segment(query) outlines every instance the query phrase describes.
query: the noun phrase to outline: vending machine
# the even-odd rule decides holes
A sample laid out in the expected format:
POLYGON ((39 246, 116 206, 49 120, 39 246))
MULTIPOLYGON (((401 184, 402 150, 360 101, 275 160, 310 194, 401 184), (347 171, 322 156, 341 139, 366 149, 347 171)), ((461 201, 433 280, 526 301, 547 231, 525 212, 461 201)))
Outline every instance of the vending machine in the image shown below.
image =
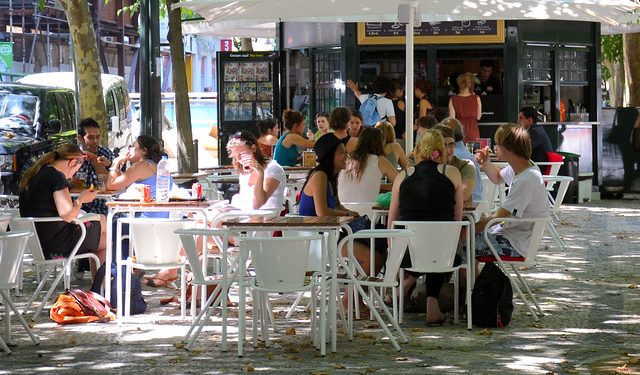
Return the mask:
POLYGON ((239 131, 249 131, 259 136, 256 124, 260 120, 272 117, 279 117, 280 113, 279 102, 279 56, 277 52, 217 52, 218 88, 218 154, 220 165, 227 165, 231 163, 226 151, 226 145, 229 137, 239 131))

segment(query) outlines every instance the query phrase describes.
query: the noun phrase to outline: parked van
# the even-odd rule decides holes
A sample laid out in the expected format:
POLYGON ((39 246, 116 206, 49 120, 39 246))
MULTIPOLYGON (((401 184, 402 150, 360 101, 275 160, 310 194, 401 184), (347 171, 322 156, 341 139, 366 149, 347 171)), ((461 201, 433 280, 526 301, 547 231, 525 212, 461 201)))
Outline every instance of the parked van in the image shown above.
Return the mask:
MULTIPOLYGON (((117 75, 105 74, 101 74, 101 80, 107 115, 108 119, 104 122, 109 125, 108 138, 108 147, 111 149, 118 149, 125 148, 133 143, 133 137, 131 129, 132 123, 132 113, 130 105, 129 93, 127 87, 123 78, 117 75)), ((54 87, 68 88, 75 91, 75 78, 73 72, 50 72, 48 73, 40 73, 28 75, 19 79, 18 82, 21 83, 54 87)))
POLYGON ((5 194, 18 194, 18 184, 23 172, 45 153, 53 150, 64 143, 75 143, 77 138, 74 93, 71 89, 0 82, 0 159, 2 182, 5 194))

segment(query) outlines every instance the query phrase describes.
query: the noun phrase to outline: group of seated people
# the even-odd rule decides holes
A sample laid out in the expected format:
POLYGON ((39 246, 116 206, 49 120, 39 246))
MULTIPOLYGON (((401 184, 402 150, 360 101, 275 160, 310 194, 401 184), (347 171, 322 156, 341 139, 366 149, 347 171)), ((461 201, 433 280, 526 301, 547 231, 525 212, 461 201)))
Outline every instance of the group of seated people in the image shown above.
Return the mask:
MULTIPOLYGON (((298 161, 298 147, 313 148, 317 157, 317 165, 309 171, 301 191, 299 202, 299 214, 306 216, 360 216, 347 208, 340 202, 373 202, 381 191, 391 191, 388 225, 392 229, 396 220, 443 221, 462 220, 463 206, 480 197, 479 165, 493 183, 510 185, 509 194, 496 211, 476 223, 476 255, 485 259, 489 252, 481 232, 486 229, 491 231, 489 238, 503 257, 525 257, 531 227, 520 225, 506 225, 484 228, 489 219, 507 217, 547 217, 549 207, 540 171, 531 161, 532 148, 530 135, 525 127, 514 124, 501 125, 495 136, 497 158, 508 162, 508 167, 499 170, 490 162, 490 148, 480 149, 473 156, 463 144, 462 126, 454 119, 448 119, 430 129, 423 130, 410 159, 396 142, 393 125, 383 120, 374 127, 364 127, 358 114, 345 107, 339 107, 322 116, 332 131, 327 130, 316 139, 316 133, 309 139, 305 137, 305 119, 298 111, 286 110, 282 122, 287 131, 276 141, 273 159, 266 151, 274 145, 276 123, 262 123, 260 138, 247 131, 239 132, 229 138, 227 149, 239 176, 240 190, 232 205, 242 209, 268 209, 276 212, 283 208, 286 179, 282 166, 295 165, 298 161)), ((140 136, 126 153, 116 158, 99 144, 99 126, 94 120, 82 120, 78 137, 82 149, 75 145, 65 145, 41 158, 25 175, 20 185, 20 215, 25 216, 61 216, 65 222, 41 223, 36 226, 46 257, 68 256, 81 231, 72 221, 80 212, 81 207, 90 212, 101 214, 100 219, 86 224, 87 234, 79 252, 95 252, 103 262, 106 243, 106 206, 96 198, 96 192, 88 189, 82 191, 74 201, 70 196, 68 180, 82 168, 87 174, 87 186, 98 180, 97 176, 107 174, 107 189, 122 190, 135 183, 150 185, 154 196, 157 164, 162 154, 160 143, 149 136, 140 136)), ((448 275, 431 274, 426 277, 427 298, 427 323, 440 324, 445 318, 438 305, 437 296, 448 275)), ((354 244, 355 254, 365 270, 370 268, 369 244, 364 241, 354 244)), ((379 273, 386 259, 386 245, 376 246, 374 270, 379 273)), ((155 275, 148 284, 152 286, 163 286, 167 280, 167 276, 155 275)), ((408 291, 417 275, 408 275, 405 284, 408 291)), ((403 267, 410 267, 410 259, 405 259, 403 267)), ((148 213, 148 217, 165 213, 148 213)))

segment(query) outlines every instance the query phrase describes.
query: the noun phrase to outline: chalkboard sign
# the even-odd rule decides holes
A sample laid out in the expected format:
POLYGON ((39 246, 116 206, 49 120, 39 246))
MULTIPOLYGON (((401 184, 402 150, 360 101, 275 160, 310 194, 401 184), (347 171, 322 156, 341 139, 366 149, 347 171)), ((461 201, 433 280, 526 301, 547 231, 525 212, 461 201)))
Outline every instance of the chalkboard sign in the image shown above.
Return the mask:
MULTIPOLYGON (((414 27, 414 44, 470 43, 504 43, 504 20, 478 20, 476 21, 458 21, 424 22, 418 27, 414 27)), ((405 44, 406 40, 405 33, 406 25, 397 23, 367 22, 358 23, 358 43, 363 45, 382 44, 405 44)))

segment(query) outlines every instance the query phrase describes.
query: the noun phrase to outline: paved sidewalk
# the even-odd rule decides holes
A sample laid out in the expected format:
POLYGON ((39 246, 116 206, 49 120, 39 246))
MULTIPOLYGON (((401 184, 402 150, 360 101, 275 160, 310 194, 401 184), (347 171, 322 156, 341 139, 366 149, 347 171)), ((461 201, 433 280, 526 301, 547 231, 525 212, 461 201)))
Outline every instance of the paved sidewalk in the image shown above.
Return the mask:
MULTIPOLYGON (((525 373, 566 374, 640 374, 640 233, 640 196, 627 195, 624 200, 607 200, 563 207, 559 231, 568 246, 562 253, 552 241, 545 239, 538 266, 523 272, 538 297, 546 314, 538 324, 534 324, 517 297, 512 323, 505 329, 467 331, 464 323, 433 328, 424 326, 425 315, 408 314, 403 329, 411 340, 397 353, 383 336, 375 323, 367 321, 356 323, 356 339, 349 343, 343 333, 339 335, 338 352, 323 357, 310 345, 308 333, 308 315, 301 310, 290 321, 283 319, 291 299, 282 298, 275 303, 279 332, 272 336, 273 348, 245 346, 245 358, 236 357, 237 316, 231 308, 230 351, 222 354, 219 349, 219 329, 211 326, 199 337, 196 350, 188 352, 175 346, 188 328, 188 322, 180 320, 178 306, 160 307, 158 301, 170 293, 166 290, 145 290, 150 312, 133 318, 120 329, 114 324, 91 324, 72 326, 58 326, 43 316, 33 329, 43 343, 35 347, 14 319, 14 341, 17 345, 10 357, 0 353, 0 374, 71 373, 233 374, 246 372, 308 374, 428 373, 516 374, 525 373)), ((28 297, 26 293, 16 299, 21 306, 28 297)), ((33 281, 33 272, 25 276, 33 281)), ((86 279, 83 288, 89 287, 86 279)))

